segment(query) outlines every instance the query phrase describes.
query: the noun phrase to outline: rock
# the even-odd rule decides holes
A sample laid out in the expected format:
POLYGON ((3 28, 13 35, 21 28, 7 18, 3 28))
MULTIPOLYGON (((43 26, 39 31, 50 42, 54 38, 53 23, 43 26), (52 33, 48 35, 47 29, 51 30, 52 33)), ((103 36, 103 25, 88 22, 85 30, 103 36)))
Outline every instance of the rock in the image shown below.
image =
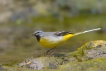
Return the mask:
POLYGON ((62 64, 64 60, 60 58, 56 57, 41 57, 39 58, 31 58, 27 59, 21 63, 18 64, 18 66, 31 68, 31 69, 35 69, 39 70, 45 67, 47 67, 51 69, 55 69, 60 65, 62 64))
POLYGON ((103 57, 101 58, 106 58, 106 41, 100 40, 96 41, 92 41, 86 44, 87 45, 83 47, 91 48, 93 49, 88 49, 86 52, 85 56, 89 59, 99 58, 103 57))
MULTIPOLYGON (((57 55, 51 56, 47 56, 36 58, 29 58, 18 64, 19 65, 13 68, 14 69, 17 71, 21 70, 28 71, 31 69, 32 69, 31 71, 35 70, 34 69, 36 70, 51 71, 51 68, 54 71, 105 71, 106 67, 106 41, 102 40, 98 40, 96 41, 91 41, 87 43, 77 50, 73 52, 67 53, 61 53, 57 55)), ((7 71, 9 71, 8 69, 7 71)))
POLYGON ((32 69, 36 69, 39 70, 43 68, 44 66, 44 65, 40 60, 36 59, 26 59, 25 61, 19 64, 19 66, 25 66, 32 69))
POLYGON ((0 64, 0 71, 4 71, 3 65, 2 67, 0 64))
POLYGON ((95 41, 91 41, 87 43, 80 48, 78 48, 78 50, 72 53, 73 52, 69 53, 69 55, 73 56, 79 61, 88 60, 98 58, 106 58, 106 41, 102 40, 99 40, 95 41))
POLYGON ((76 51, 75 52, 65 53, 59 54, 56 56, 47 57, 43 57, 35 58, 27 59, 21 63, 20 63, 17 65, 22 67, 23 66, 28 68, 35 69, 39 70, 44 68, 55 69, 56 69, 60 66, 61 68, 61 64, 62 65, 66 66, 64 65, 67 64, 71 62, 72 64, 74 62, 78 64, 78 62, 82 62, 83 63, 85 61, 89 61, 93 59, 102 58, 106 58, 106 41, 100 40, 96 40, 98 41, 92 41, 87 43, 80 48, 76 51))

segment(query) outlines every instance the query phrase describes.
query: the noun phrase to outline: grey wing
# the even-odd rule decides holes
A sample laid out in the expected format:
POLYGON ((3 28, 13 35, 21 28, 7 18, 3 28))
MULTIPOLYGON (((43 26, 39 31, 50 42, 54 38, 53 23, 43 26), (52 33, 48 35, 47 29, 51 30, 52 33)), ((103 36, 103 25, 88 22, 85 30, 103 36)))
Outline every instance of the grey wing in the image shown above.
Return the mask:
POLYGON ((62 32, 59 31, 57 32, 45 32, 43 33, 43 37, 52 36, 63 36, 67 34, 74 34, 70 31, 60 31, 62 32))
POLYGON ((68 31, 63 31, 61 32, 57 32, 53 35, 59 36, 63 36, 67 34, 74 34, 72 32, 68 31))

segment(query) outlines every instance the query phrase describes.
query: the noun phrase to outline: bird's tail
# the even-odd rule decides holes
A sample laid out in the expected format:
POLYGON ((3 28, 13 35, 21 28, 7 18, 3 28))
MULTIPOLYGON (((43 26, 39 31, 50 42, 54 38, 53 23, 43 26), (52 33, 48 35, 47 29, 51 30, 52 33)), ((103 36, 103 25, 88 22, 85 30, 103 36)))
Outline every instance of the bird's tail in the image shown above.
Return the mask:
POLYGON ((100 30, 102 28, 98 28, 94 29, 88 30, 81 32, 76 33, 73 35, 77 35, 89 32, 94 31, 100 30))

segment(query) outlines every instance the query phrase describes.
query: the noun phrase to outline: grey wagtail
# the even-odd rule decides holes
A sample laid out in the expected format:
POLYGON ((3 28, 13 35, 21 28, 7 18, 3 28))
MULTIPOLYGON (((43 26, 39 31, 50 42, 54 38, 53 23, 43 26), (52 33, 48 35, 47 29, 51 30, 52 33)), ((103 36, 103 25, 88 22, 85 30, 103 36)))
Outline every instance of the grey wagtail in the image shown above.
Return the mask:
POLYGON ((99 30, 102 28, 95 28, 97 29, 87 30, 82 32, 76 33, 75 34, 69 31, 64 31, 58 32, 60 31, 56 32, 46 32, 40 31, 36 31, 31 35, 34 36, 35 36, 40 44, 44 47, 47 48, 52 48, 46 52, 47 55, 49 51, 50 52, 52 49, 56 48, 56 47, 70 38, 76 35, 77 35, 89 32, 99 30))

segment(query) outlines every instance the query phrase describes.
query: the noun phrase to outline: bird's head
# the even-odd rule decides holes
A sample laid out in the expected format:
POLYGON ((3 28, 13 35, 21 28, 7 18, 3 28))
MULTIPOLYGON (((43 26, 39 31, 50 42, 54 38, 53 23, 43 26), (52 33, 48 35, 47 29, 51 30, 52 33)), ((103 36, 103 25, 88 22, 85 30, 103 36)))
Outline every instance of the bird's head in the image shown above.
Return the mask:
POLYGON ((43 32, 44 31, 37 30, 39 31, 35 31, 32 35, 33 36, 37 36, 35 37, 42 36, 43 32))

